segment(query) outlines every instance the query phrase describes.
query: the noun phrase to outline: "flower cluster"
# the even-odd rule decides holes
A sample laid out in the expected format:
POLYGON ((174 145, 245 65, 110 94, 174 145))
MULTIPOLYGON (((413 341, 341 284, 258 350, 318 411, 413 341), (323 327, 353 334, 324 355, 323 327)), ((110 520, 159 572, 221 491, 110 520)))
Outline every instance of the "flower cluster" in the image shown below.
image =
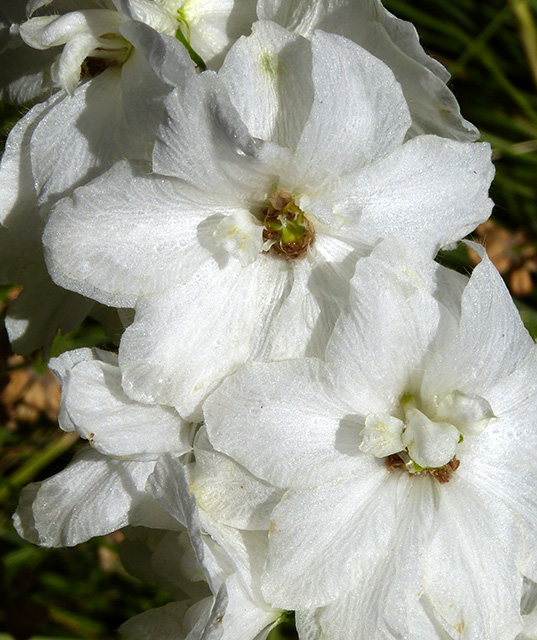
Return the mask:
POLYGON ((118 352, 78 348, 49 362, 63 384, 59 426, 89 441, 62 473, 25 488, 13 521, 22 537, 44 546, 66 546, 124 528, 123 560, 130 572, 169 590, 174 602, 130 619, 121 629, 127 639, 198 640, 261 640, 292 611, 300 640, 527 640, 536 629, 537 569, 537 352, 500 277, 481 247, 473 246, 481 260, 469 278, 437 264, 437 250, 453 245, 489 218, 492 204, 487 194, 493 175, 489 145, 475 142, 479 132, 461 117, 444 68, 423 51, 414 28, 386 11, 378 0, 15 0, 2 9, 0 98, 16 103, 36 103, 11 131, 0 167, 0 279, 25 285, 5 320, 12 344, 22 354, 49 347, 55 333, 75 327, 91 314, 120 336, 118 352))

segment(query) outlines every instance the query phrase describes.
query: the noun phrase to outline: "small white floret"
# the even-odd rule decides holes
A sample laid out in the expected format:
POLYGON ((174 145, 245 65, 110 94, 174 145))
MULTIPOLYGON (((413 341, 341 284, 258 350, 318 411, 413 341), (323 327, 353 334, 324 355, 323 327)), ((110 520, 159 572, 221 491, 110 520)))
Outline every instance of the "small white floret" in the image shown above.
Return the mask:
POLYGON ((475 394, 469 394, 456 390, 442 398, 438 404, 438 409, 435 418, 439 420, 448 422, 456 426, 459 431, 465 435, 478 435, 487 427, 491 419, 495 417, 490 404, 483 398, 475 394))
POLYGON ((216 243, 233 256, 240 262, 243 267, 255 261, 258 255, 263 249, 262 226, 256 222, 251 214, 245 210, 240 210, 228 216, 220 221, 213 233, 214 238, 216 243))
POLYGON ((365 453, 369 453, 380 458, 402 451, 404 448, 401 437, 405 426, 401 420, 386 413, 369 414, 365 421, 365 427, 362 433, 362 441, 359 448, 365 453))
POLYGON ((451 424, 432 421, 416 408, 409 408, 406 413, 406 428, 402 436, 402 441, 413 461, 424 468, 438 468, 448 463, 455 455, 460 436, 458 429, 451 424))

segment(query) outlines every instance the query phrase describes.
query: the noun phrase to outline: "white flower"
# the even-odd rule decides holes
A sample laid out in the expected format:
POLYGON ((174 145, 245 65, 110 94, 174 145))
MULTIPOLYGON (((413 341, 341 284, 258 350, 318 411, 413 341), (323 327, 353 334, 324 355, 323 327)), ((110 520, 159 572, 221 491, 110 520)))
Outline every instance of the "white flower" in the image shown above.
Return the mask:
POLYGON ((493 173, 488 145, 466 144, 424 135, 403 144, 411 119, 399 85, 383 63, 344 38, 318 32, 310 42, 266 21, 256 25, 252 37, 240 40, 230 51, 218 77, 209 72, 193 77, 166 100, 169 116, 154 150, 152 166, 123 163, 56 206, 44 234, 50 272, 60 285, 113 306, 136 306, 135 322, 124 335, 119 352, 125 390, 134 398, 173 404, 184 415, 199 414, 199 403, 224 376, 251 357, 283 358, 321 352, 346 295, 356 260, 387 235, 403 236, 413 243, 416 253, 432 257, 440 247, 463 236, 491 212, 486 190, 493 173))
MULTIPOLYGON (((2 97, 22 102, 54 94, 23 117, 10 134, 0 167, 0 282, 23 284, 24 290, 15 306, 8 311, 7 326, 10 339, 18 353, 29 353, 43 347, 47 349, 58 329, 67 332, 76 327, 92 307, 91 302, 55 286, 48 276, 42 254, 41 233, 52 203, 106 170, 119 158, 150 158, 155 127, 162 119, 161 98, 195 69, 188 53, 196 58, 193 47, 211 64, 217 64, 233 41, 248 30, 255 17, 255 0, 89 0, 82 9, 79 2, 71 0, 58 5, 50 1, 28 2, 25 10, 33 17, 10 29, 8 47, 0 59, 0 84, 3 88, 2 97)), ((9 20, 22 19, 23 7, 16 6, 7 11, 9 20)))
POLYGON ((122 29, 123 24, 131 20, 142 22, 161 34, 175 38, 185 45, 195 63, 202 67, 218 67, 229 46, 241 35, 246 34, 255 18, 256 0, 89 0, 81 7, 77 0, 58 3, 53 0, 36 2, 32 0, 8 11, 6 20, 21 24, 13 24, 8 36, 7 51, 1 55, 0 85, 3 99, 19 103, 37 99, 61 88, 71 95, 80 83, 101 73, 108 68, 120 67, 132 54, 132 43, 122 29), (24 4, 30 18, 24 21, 24 4))
POLYGON ((186 53, 177 41, 167 40, 145 25, 131 21, 120 27, 135 47, 124 66, 110 68, 76 89, 72 98, 60 92, 33 108, 15 125, 8 138, 0 166, 0 282, 22 284, 26 286, 15 305, 9 310, 6 323, 14 348, 21 353, 28 353, 49 345, 58 330, 68 331, 77 326, 93 306, 92 302, 59 288, 52 283, 46 269, 41 241, 41 233, 52 203, 109 168, 116 159, 127 157, 149 157, 156 124, 162 116, 161 99, 183 75, 194 71, 186 53))
POLYGON ((300 610, 300 624, 317 629, 317 637, 360 640, 442 638, 510 640, 521 630, 520 603, 523 574, 534 581, 537 549, 537 517, 535 448, 537 444, 537 352, 500 277, 485 257, 468 281, 439 267, 418 265, 400 245, 401 259, 386 260, 394 248, 382 245, 357 265, 348 308, 342 313, 327 348, 326 362, 314 359, 247 365, 221 385, 203 406, 210 442, 268 483, 289 489, 272 514, 268 562, 262 580, 263 595, 275 606, 300 610))

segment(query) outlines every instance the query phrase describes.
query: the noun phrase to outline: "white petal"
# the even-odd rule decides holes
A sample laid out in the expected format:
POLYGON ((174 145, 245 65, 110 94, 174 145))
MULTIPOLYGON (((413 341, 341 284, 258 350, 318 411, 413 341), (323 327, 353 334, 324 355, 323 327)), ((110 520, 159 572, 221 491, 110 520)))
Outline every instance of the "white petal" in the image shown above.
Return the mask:
MULTIPOLYGON (((188 631, 184 629, 183 623, 185 614, 189 606, 189 602, 172 602, 161 607, 144 612, 135 616, 122 625, 119 630, 123 637, 127 640, 151 640, 157 637, 161 640, 187 640, 188 631)), ((204 609, 196 612, 198 619, 204 620, 208 618, 213 602, 213 598, 208 598, 204 601, 204 609)))
POLYGON ((324 481, 345 476, 359 464, 373 464, 374 459, 359 452, 361 424, 350 416, 348 407, 338 399, 324 366, 318 360, 308 359, 265 364, 257 363, 245 365, 233 376, 225 380, 204 404, 204 412, 209 438, 213 445, 239 462, 257 476, 278 487, 302 487, 315 486, 324 481))
POLYGON ((39 51, 28 46, 16 35, 15 42, 11 42, 7 49, 0 53, 0 99, 10 104, 21 105, 44 100, 57 90, 50 77, 49 69, 57 54, 57 49, 39 51))
POLYGON ((344 175, 357 171, 400 145, 410 124, 410 117, 399 86, 390 70, 376 58, 344 38, 318 32, 312 41, 313 61, 313 77, 315 94, 310 116, 305 126, 296 150, 297 163, 305 186, 316 187, 332 183, 336 189, 344 175))
POLYGON ((496 640, 515 637, 521 628, 520 605, 522 578, 518 571, 519 534, 516 519, 497 501, 486 499, 458 475, 458 470, 449 483, 441 486, 436 533, 430 540, 429 551, 426 559, 425 594, 430 602, 433 614, 452 637, 458 637, 462 640, 481 638, 496 640))
POLYGON ((83 11, 71 11, 59 16, 43 16, 31 18, 20 26, 20 34, 27 44, 38 49, 44 49, 60 45, 64 45, 59 57, 52 66, 51 71, 54 81, 62 86, 67 93, 72 94, 79 83, 82 63, 100 44, 99 37, 104 34, 112 34, 116 35, 115 41, 108 40, 107 45, 124 51, 123 40, 117 33, 121 18, 116 11, 94 9, 83 11))
POLYGON ((313 101, 313 83, 311 75, 311 43, 269 22, 259 22, 253 25, 252 35, 237 42, 228 54, 219 75, 228 89, 233 104, 252 135, 294 150, 310 112, 313 101))
POLYGON ((74 201, 67 199, 60 201, 53 209, 43 237, 50 272, 58 283, 113 306, 132 307, 137 294, 162 291, 192 274, 207 254, 197 243, 196 228, 208 213, 206 209, 189 199, 189 194, 176 188, 175 181, 150 175, 147 166, 119 163, 106 174, 86 187, 82 187, 75 192, 74 201))
MULTIPOLYGON (((60 381, 63 387, 66 388, 70 380, 72 370, 79 362, 96 361, 102 361, 117 366, 117 354, 112 352, 106 351, 96 348, 80 348, 65 352, 56 358, 52 358, 49 362, 49 367, 60 381)), ((62 392, 58 421, 61 429, 68 432, 76 431, 76 426, 72 421, 65 406, 66 394, 62 392)))
POLYGON ((190 29, 190 43, 192 47, 201 57, 209 68, 217 69, 221 64, 227 50, 240 36, 248 35, 252 24, 256 18, 256 0, 194 0, 185 4, 185 18, 190 29))
POLYGON ((201 569, 197 564, 186 528, 181 530, 167 531, 142 527, 127 527, 122 530, 125 537, 119 549, 120 559, 125 569, 132 575, 142 581, 152 583, 164 589, 177 599, 184 599, 186 594, 192 598, 199 599, 209 596, 211 593, 201 569))
POLYGON ((392 541, 385 553, 381 553, 368 564, 360 581, 356 587, 319 612, 317 618, 324 637, 334 640, 368 640, 380 638, 384 640, 421 640, 425 638, 439 640, 434 625, 428 618, 419 600, 423 590, 423 557, 434 528, 434 509, 435 489, 431 482, 423 478, 408 481, 407 489, 391 496, 397 503, 396 515, 397 522, 392 541))
MULTIPOLYGON (((461 141, 473 141, 479 138, 479 133, 477 128, 461 116, 460 108, 454 95, 446 85, 449 74, 443 67, 437 65, 434 72, 402 51, 400 42, 392 42, 394 32, 390 33, 390 27, 386 22, 382 25, 375 25, 364 33, 364 38, 357 41, 388 65, 401 85, 412 117, 412 126, 409 131, 409 135, 433 134, 461 141), (439 66, 443 70, 442 79, 436 72, 439 66)), ((429 66, 436 61, 428 56, 429 66)))
MULTIPOLYGON (((64 380, 62 391, 62 404, 69 417, 69 422, 73 424, 81 437, 86 438, 97 451, 110 456, 131 457, 139 460, 146 459, 156 459, 161 453, 172 452, 183 454, 191 449, 190 438, 190 425, 184 422, 174 410, 169 407, 154 405, 145 405, 133 401, 124 394, 121 385, 121 373, 117 365, 89 358, 76 362, 64 380)), ((55 370, 57 360, 63 361, 66 356, 51 360, 50 367, 55 370)))
MULTIPOLYGON (((122 15, 129 18, 133 21, 150 26, 151 29, 167 35, 174 35, 178 25, 177 16, 173 10, 173 3, 153 2, 150 0, 114 0, 114 4, 122 15)), ((179 7, 181 3, 174 3, 179 7)))
POLYGON ((456 390, 440 399, 437 411, 434 417, 435 421, 441 421, 448 422, 457 427, 458 430, 465 435, 477 435, 485 429, 494 415, 489 402, 480 396, 473 394, 467 394, 456 390))
MULTIPOLYGON (((132 85, 133 96, 137 94, 149 98, 152 87, 148 87, 147 79, 142 84, 140 76, 140 69, 135 70, 135 73, 131 73, 131 62, 134 55, 146 59, 149 65, 163 83, 175 86, 184 83, 187 77, 193 76, 195 72, 189 56, 183 46, 175 39, 159 33, 144 23, 135 21, 127 21, 120 25, 120 33, 136 47, 123 66, 122 75, 128 73, 132 85)), ((131 105, 127 104, 127 108, 131 105)))
POLYGON ((94 304, 91 300, 56 286, 50 279, 44 266, 34 274, 33 281, 26 277, 23 290, 16 299, 9 307, 6 317, 6 326, 13 349, 19 354, 29 354, 43 347, 47 351, 59 331, 65 334, 75 329, 89 313, 94 304))
POLYGON ((434 256, 439 248, 462 238, 490 216, 492 202, 486 195, 495 170, 490 160, 490 147, 486 144, 461 143, 430 136, 421 136, 409 141, 386 157, 364 169, 354 178, 340 188, 340 208, 347 213, 349 224, 354 227, 362 240, 372 245, 388 235, 408 239, 420 254, 434 256))
POLYGON ((417 409, 411 409, 406 412, 406 428, 402 436, 402 443, 407 448, 411 459, 423 468, 429 467, 436 468, 446 465, 455 455, 460 437, 460 433, 457 428, 450 424, 431 421, 417 409))
POLYGON ((440 397, 457 389, 466 393, 474 393, 484 398, 495 408, 489 395, 498 384, 510 376, 515 370, 528 362, 533 351, 534 343, 521 321, 520 316, 502 279, 490 261, 486 257, 475 269, 463 293, 459 331, 437 354, 424 375, 422 391, 423 396, 431 397, 436 396, 440 397))
POLYGON ((33 543, 48 547, 73 546, 94 537, 112 532, 129 524, 171 529, 175 526, 171 517, 144 492, 145 483, 154 466, 154 462, 128 462, 110 459, 87 447, 80 452, 65 470, 42 482, 30 484, 23 490, 18 508, 14 516, 15 527, 20 535, 33 543))
POLYGON ((258 15, 261 20, 271 20, 281 25, 291 31, 299 33, 307 37, 311 37, 313 30, 319 26, 320 21, 326 14, 326 3, 308 0, 296 0, 290 3, 285 0, 258 0, 258 15))
POLYGON ((97 36, 104 33, 116 31, 121 21, 121 17, 116 11, 91 9, 93 10, 71 11, 63 15, 54 15, 31 18, 20 26, 21 37, 31 46, 38 49, 43 49, 64 44, 82 34, 93 34, 97 36))
POLYGON ((52 66, 51 70, 51 74, 55 82, 61 86, 67 94, 72 95, 79 83, 81 72, 81 67, 84 61, 99 44, 99 39, 90 34, 81 34, 81 35, 67 42, 64 46, 61 55, 52 66))
MULTIPOLYGON (((335 313, 334 307, 339 308, 333 303, 332 295, 336 296, 339 291, 339 281, 337 277, 332 277, 326 289, 316 285, 316 275, 317 259, 308 254, 303 259, 295 261, 292 265, 282 266, 287 272, 290 289, 282 296, 281 303, 275 310, 265 337, 263 351, 257 358, 270 361, 298 358, 304 355, 322 355, 333 324, 330 324, 335 313)), ((276 268, 278 258, 267 256, 276 268)))
POLYGON ((401 395, 413 391, 420 380, 440 319, 439 305, 430 292, 433 285, 432 275, 421 269, 421 263, 410 259, 405 253, 405 243, 386 243, 368 258, 359 260, 352 282, 348 305, 339 318, 327 348, 326 357, 337 378, 337 387, 350 404, 365 415, 389 411, 398 406, 401 395), (384 254, 393 251, 391 265, 384 254))
POLYGON ((258 14, 260 18, 273 20, 292 31, 311 38, 313 30, 319 28, 331 33, 343 35, 366 49, 389 66, 402 86, 413 120, 412 134, 432 133, 460 140, 474 140, 479 136, 476 128, 461 117, 459 108, 453 95, 445 85, 450 75, 441 64, 425 53, 419 42, 419 38, 415 28, 410 23, 396 18, 384 8, 378 0, 362 0, 355 2, 297 0, 291 3, 280 0, 258 0, 258 14))
POLYGON ((36 208, 36 197, 32 167, 30 160, 30 142, 36 126, 47 112, 60 100, 62 96, 54 96, 46 102, 36 105, 21 118, 14 126, 8 136, 0 164, 0 220, 3 225, 21 233, 25 229, 24 237, 28 241, 28 231, 32 229, 39 231, 40 223, 36 208))
POLYGON ((211 258, 198 268, 196 275, 183 285, 162 295, 145 299, 137 305, 135 322, 125 331, 120 347, 120 363, 123 373, 124 388, 130 397, 146 402, 158 402, 175 406, 183 417, 199 412, 199 405, 222 378, 233 371, 255 353, 257 343, 263 336, 265 326, 280 298, 280 292, 287 278, 286 273, 275 271, 267 261, 259 260, 244 268, 233 258, 222 268, 211 258))
POLYGON ((521 367, 493 391, 491 401, 499 418, 491 422, 478 438, 467 438, 461 446, 461 466, 458 471, 463 475, 486 496, 485 501, 498 500, 514 514, 524 531, 523 570, 531 579, 536 580, 537 528, 535 524, 535 515, 537 508, 537 496, 534 485, 534 480, 537 469, 534 453, 537 447, 537 408, 535 402, 537 391, 537 359, 534 351, 532 361, 521 367))
POLYGON ((161 112, 157 106, 158 96, 169 90, 155 76, 135 51, 120 73, 115 69, 109 69, 78 88, 70 98, 65 98, 42 118, 32 136, 30 149, 36 185, 41 203, 50 203, 65 195, 70 194, 74 188, 89 181, 104 171, 115 161, 125 158, 141 158, 149 155, 147 148, 156 118, 161 112), (133 95, 130 84, 134 75, 138 84, 137 95, 133 95), (129 115, 133 110, 137 110, 137 120, 129 115), (141 83, 145 89, 145 93, 138 88, 141 83), (150 90, 153 100, 148 96, 150 90))
POLYGON ((224 634, 221 640, 265 640, 271 630, 277 623, 282 613, 279 609, 271 608, 270 606, 262 607, 253 603, 244 593, 235 574, 226 581, 226 588, 229 600, 222 623, 224 627, 224 634))
POLYGON ((198 432, 195 444, 195 463, 189 467, 190 491, 195 495, 199 508, 204 511, 214 520, 236 528, 250 530, 268 530, 270 513, 281 497, 281 491, 258 479, 230 458, 212 448, 204 431, 198 432))
POLYGON ((366 417, 365 426, 362 432, 362 441, 360 445, 360 450, 366 453, 370 453, 376 457, 385 457, 403 450, 404 446, 401 440, 402 433, 405 426, 403 422, 397 418, 385 413, 379 413, 375 414, 370 414, 366 417))
POLYGON ((272 513, 273 524, 269 533, 269 558, 263 578, 263 592, 268 602, 285 609, 309 608, 320 606, 331 602, 359 584, 373 559, 387 552, 398 523, 395 496, 400 480, 406 485, 408 478, 402 474, 389 474, 384 464, 376 462, 375 469, 367 467, 359 477, 355 476, 307 491, 289 491, 272 513))
POLYGON ((246 210, 241 210, 228 216, 223 217, 214 230, 213 235, 216 244, 239 260, 240 264, 244 267, 255 261, 263 249, 263 228, 259 222, 246 210))
POLYGON ((179 522, 187 526, 193 549, 199 566, 205 574, 212 592, 217 593, 228 576, 236 571, 240 572, 244 583, 259 592, 258 584, 260 569, 266 555, 266 532, 244 532, 219 524, 198 508, 195 496, 190 491, 185 466, 177 457, 168 454, 160 458, 147 484, 147 492, 179 522))
POLYGON ((276 165, 286 158, 284 151, 252 137, 232 105, 222 82, 211 71, 186 80, 183 88, 178 89, 165 100, 169 117, 160 129, 153 153, 153 170, 161 174, 178 177, 188 182, 213 199, 218 213, 221 206, 249 206, 266 200, 277 180, 276 165))

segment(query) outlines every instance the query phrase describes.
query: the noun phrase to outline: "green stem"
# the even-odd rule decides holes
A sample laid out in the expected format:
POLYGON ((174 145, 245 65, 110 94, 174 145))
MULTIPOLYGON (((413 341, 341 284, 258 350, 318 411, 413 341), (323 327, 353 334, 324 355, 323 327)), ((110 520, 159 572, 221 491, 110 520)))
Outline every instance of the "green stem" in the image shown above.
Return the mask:
POLYGON ((6 499, 10 492, 10 488, 18 489, 32 480, 37 474, 69 449, 79 438, 77 432, 70 432, 63 435, 44 449, 33 456, 25 463, 10 475, 8 479, 8 485, 0 487, 0 502, 6 499))
POLYGON ((175 38, 184 45, 188 52, 191 58, 194 63, 201 71, 205 71, 207 67, 203 60, 194 50, 191 46, 189 42, 182 32, 181 27, 179 27, 176 32, 175 38))

